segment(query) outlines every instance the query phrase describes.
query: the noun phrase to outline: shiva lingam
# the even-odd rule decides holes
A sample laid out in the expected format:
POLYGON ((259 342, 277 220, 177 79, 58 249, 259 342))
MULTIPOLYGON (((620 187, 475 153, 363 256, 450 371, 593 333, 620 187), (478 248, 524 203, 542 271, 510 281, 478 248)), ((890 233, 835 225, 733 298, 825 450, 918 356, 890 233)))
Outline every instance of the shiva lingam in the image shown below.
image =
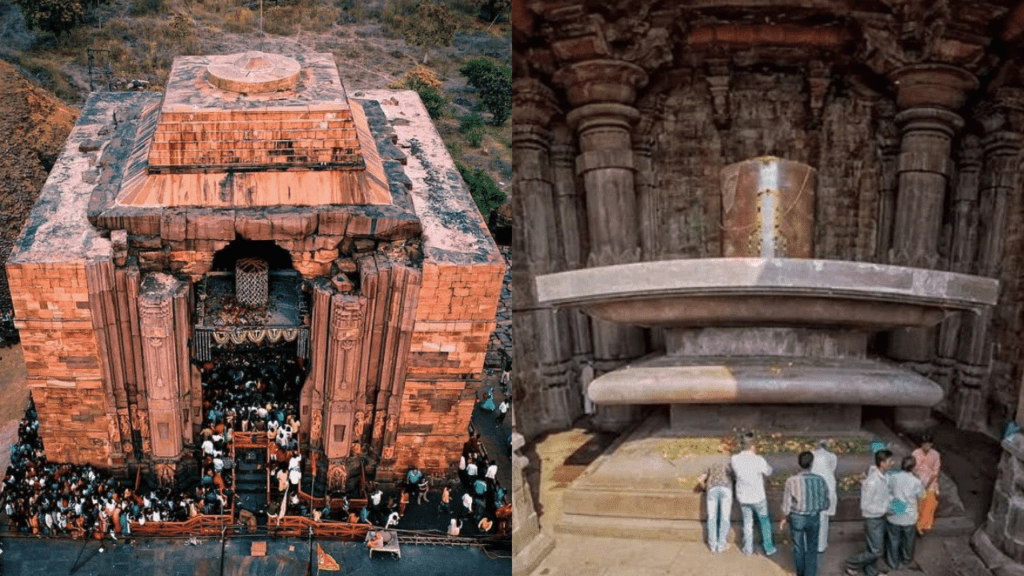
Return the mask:
POLYGON ((860 430, 862 406, 931 407, 943 399, 943 388, 925 377, 886 360, 868 356, 871 336, 894 329, 936 326, 950 311, 979 311, 997 302, 997 280, 949 272, 864 262, 814 259, 815 170, 806 164, 764 156, 727 166, 722 173, 722 258, 651 261, 583 269, 540 276, 536 281, 538 302, 554 306, 576 306, 597 319, 664 330, 666 350, 603 375, 592 381, 586 394, 597 405, 669 405, 671 429, 717 432, 740 426, 782 431, 849 432, 860 430))

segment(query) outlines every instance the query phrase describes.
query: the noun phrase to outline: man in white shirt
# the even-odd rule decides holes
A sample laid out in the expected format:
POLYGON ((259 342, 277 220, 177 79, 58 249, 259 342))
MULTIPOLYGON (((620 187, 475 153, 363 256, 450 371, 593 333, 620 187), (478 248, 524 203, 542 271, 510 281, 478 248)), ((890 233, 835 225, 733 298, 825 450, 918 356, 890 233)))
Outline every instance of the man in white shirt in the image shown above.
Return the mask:
POLYGON ((830 502, 830 507, 820 513, 819 536, 818 549, 819 553, 823 553, 827 550, 829 520, 830 516, 834 516, 836 512, 836 504, 837 500, 836 485, 837 456, 828 450, 831 445, 831 440, 821 439, 816 449, 812 451, 813 461, 810 472, 820 476, 824 479, 828 487, 830 502))
POLYGON ((764 486, 764 478, 772 474, 772 469, 763 457, 755 453, 754 436, 748 432, 743 438, 743 451, 731 457, 731 465, 736 478, 735 495, 741 509, 743 520, 743 552, 748 555, 753 554, 753 514, 757 514, 759 520, 762 538, 762 546, 766 556, 771 556, 778 552, 773 542, 771 521, 768 512, 767 501, 764 486))
POLYGON ((496 480, 496 476, 498 469, 495 461, 491 460, 486 470, 485 477, 491 480, 496 480))
POLYGON ((861 511, 865 522, 866 542, 866 551, 846 559, 846 573, 850 576, 857 576, 861 570, 867 576, 880 576, 875 562, 885 553, 883 547, 887 524, 885 516, 890 507, 891 495, 886 473, 894 464, 892 452, 884 449, 875 453, 876 465, 871 467, 861 485, 861 511))

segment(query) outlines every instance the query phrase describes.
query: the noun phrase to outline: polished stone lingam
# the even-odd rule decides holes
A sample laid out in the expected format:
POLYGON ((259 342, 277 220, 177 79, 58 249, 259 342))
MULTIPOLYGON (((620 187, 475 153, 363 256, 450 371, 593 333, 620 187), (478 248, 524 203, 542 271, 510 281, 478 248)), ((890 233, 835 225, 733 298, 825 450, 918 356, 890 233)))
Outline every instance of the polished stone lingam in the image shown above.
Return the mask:
POLYGON ((594 379, 587 394, 598 405, 670 404, 672 428, 683 430, 714 431, 740 426, 778 430, 859 431, 862 406, 931 407, 943 399, 942 387, 917 373, 868 354, 871 334, 900 328, 933 326, 954 310, 980 311, 998 300, 997 280, 942 271, 862 262, 814 259, 814 169, 803 164, 766 156, 730 165, 722 171, 723 226, 722 258, 652 261, 576 270, 537 277, 538 302, 559 306, 577 306, 593 317, 617 323, 665 329, 666 350, 594 379))

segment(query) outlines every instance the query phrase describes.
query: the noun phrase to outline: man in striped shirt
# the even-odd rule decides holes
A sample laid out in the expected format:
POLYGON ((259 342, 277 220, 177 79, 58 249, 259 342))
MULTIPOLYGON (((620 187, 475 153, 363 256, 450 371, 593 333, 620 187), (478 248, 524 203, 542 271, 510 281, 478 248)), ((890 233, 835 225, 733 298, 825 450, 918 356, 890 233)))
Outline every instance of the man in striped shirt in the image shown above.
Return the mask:
POLYGON ((779 527, 784 530, 788 518, 794 550, 795 567, 797 576, 817 576, 819 530, 820 524, 820 512, 831 507, 828 486, 822 477, 809 472, 815 456, 806 450, 798 455, 798 463, 801 469, 799 473, 787 479, 782 504, 783 517, 779 527))

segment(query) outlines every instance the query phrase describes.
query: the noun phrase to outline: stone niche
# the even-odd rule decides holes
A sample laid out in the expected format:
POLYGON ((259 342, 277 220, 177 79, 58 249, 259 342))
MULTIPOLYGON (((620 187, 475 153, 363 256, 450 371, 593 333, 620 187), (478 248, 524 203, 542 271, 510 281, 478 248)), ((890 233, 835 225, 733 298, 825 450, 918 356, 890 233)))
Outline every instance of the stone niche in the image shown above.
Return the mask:
POLYGON ((50 459, 118 468, 137 461, 170 470, 193 443, 202 418, 201 367, 224 342, 292 342, 307 369, 300 399, 301 442, 333 488, 342 488, 367 453, 374 460, 377 480, 390 482, 415 463, 430 474, 448 474, 450 460, 465 439, 500 293, 505 264, 461 179, 419 99, 412 92, 374 91, 349 99, 331 54, 183 56, 174 62, 165 93, 95 93, 90 96, 7 264, 31 391, 40 415, 40 433, 50 459), (231 314, 220 313, 215 287, 222 284, 235 297, 234 276, 253 283, 255 301, 231 314), (414 138, 430 153, 420 160, 401 152, 414 138), (412 119, 393 128, 392 118, 412 119))

